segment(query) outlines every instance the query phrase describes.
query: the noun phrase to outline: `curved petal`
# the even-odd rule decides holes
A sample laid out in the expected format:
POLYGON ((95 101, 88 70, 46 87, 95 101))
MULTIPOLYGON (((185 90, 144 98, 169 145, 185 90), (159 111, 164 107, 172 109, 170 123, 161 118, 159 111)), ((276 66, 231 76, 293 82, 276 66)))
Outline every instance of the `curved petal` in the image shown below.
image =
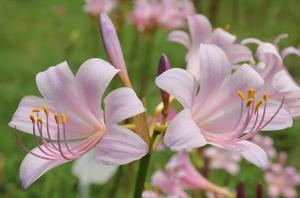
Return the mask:
POLYGON ((117 123, 128 118, 132 117, 145 111, 145 109, 142 103, 133 90, 134 89, 128 88, 120 88, 113 91, 108 95, 106 97, 104 103, 105 101, 105 119, 107 124, 112 123, 117 123))
POLYGON ((105 61, 97 58, 93 58, 86 61, 81 65, 76 75, 75 79, 78 86, 81 91, 84 98, 85 99, 90 111, 94 114, 93 115, 99 119, 103 119, 103 113, 100 107, 102 97, 107 87, 112 79, 116 74, 119 70, 115 69, 112 65, 105 61))
POLYGON ((264 150, 255 144, 251 142, 247 141, 242 141, 238 144, 241 145, 241 151, 240 153, 245 159, 259 167, 264 168, 267 164, 267 156, 264 150))
POLYGON ((132 131, 122 127, 116 125, 112 125, 107 128, 106 132, 102 139, 96 148, 96 158, 100 160, 104 163, 113 165, 114 164, 127 164, 133 161, 141 158, 148 153, 148 146, 145 141, 132 131))
POLYGON ((212 32, 212 28, 210 23, 208 19, 203 15, 199 15, 199 14, 197 15, 189 16, 188 18, 188 22, 189 30, 191 34, 192 41, 192 45, 196 48, 198 48, 201 43, 205 43, 208 38, 212 32))
POLYGON ((245 141, 241 141, 235 144, 229 145, 216 145, 240 155, 247 160, 252 163, 259 167, 264 168, 267 164, 267 156, 264 150, 255 144, 249 141, 243 140, 245 141))
POLYGON ((187 109, 186 109, 177 114, 177 115, 171 122, 168 128, 164 137, 164 142, 170 149, 178 151, 188 149, 195 148, 203 146, 207 143, 199 128, 195 122, 194 122, 191 114, 189 110, 187 109))
POLYGON ((265 69, 261 74, 265 80, 271 78, 278 70, 282 69, 282 59, 277 49, 273 44, 269 43, 261 43, 257 49, 256 55, 260 61, 266 64, 266 68, 265 69))
MULTIPOLYGON (((51 139, 56 140, 57 138, 57 126, 53 115, 56 111, 51 102, 39 97, 35 96, 25 96, 21 101, 9 124, 10 128, 15 128, 18 130, 32 134, 33 134, 33 126, 32 122, 29 117, 29 116, 34 108, 42 108, 46 106, 49 108, 49 120, 48 124, 49 128, 49 132, 51 139)), ((89 134, 89 125, 84 125, 80 123, 76 120, 68 119, 66 127, 67 131, 67 139, 77 139, 87 137, 89 134)), ((39 115, 46 123, 46 116, 42 109, 39 115)), ((42 133, 45 138, 49 139, 47 132, 44 127, 42 133)), ((35 134, 39 136, 38 132, 35 134)))
POLYGON ((62 63, 55 66, 51 67, 45 71, 37 74, 36 79, 37 85, 39 90, 46 100, 48 100, 55 104, 56 111, 65 113, 69 119, 75 120, 79 123, 83 125, 89 125, 90 130, 94 130, 94 128, 99 126, 99 119, 97 118, 90 112, 85 100, 83 97, 81 92, 76 85, 75 78, 68 65, 65 61, 62 63), (84 120, 80 118, 85 118, 84 120))
POLYGON ((298 49, 294 47, 288 47, 284 49, 281 51, 281 55, 283 59, 284 58, 289 55, 293 55, 291 54, 298 56, 300 56, 300 49, 298 49))
MULTIPOLYGON (((267 131, 279 130, 291 127, 293 124, 293 120, 292 116, 288 110, 283 106, 272 120, 272 121, 267 124, 262 130, 267 131)), ((265 118, 264 124, 266 124, 274 115, 277 111, 281 104, 280 102, 270 100, 272 101, 267 101, 266 113, 265 118)))
POLYGON ((241 41, 242 46, 243 45, 254 44, 259 45, 263 43, 261 40, 254 38, 247 38, 241 41))
POLYGON ((83 185, 96 184, 100 185, 104 184, 110 180, 118 168, 118 166, 112 165, 105 165, 95 159, 95 149, 93 149, 75 161, 73 165, 72 170, 73 174, 77 176, 79 179, 81 184, 83 185))
POLYGON ((280 93, 287 98, 293 98, 297 99, 300 98, 300 88, 290 74, 284 69, 282 70, 281 70, 275 74, 272 80, 272 85, 275 90, 280 93))
POLYGON ((233 63, 249 62, 254 63, 254 61, 251 50, 245 46, 243 45, 237 44, 233 44, 235 45, 231 45, 225 49, 224 50, 226 54, 227 55, 230 62, 233 63))
POLYGON ((186 32, 178 30, 174 30, 176 31, 172 31, 168 36, 168 40, 174 42, 176 42, 181 44, 188 49, 190 49, 191 45, 191 42, 189 36, 186 32))
POLYGON ((165 72, 156 78, 155 82, 158 87, 163 90, 167 92, 171 95, 175 97, 183 106, 187 108, 191 107, 193 101, 193 97, 196 90, 196 83, 192 75, 186 71, 182 69, 174 68, 175 69, 170 69, 165 72))
MULTIPOLYGON (((69 161, 63 159, 53 160, 47 160, 39 158, 29 153, 28 153, 23 160, 20 167, 20 177, 22 185, 22 186, 25 190, 27 188, 39 178, 48 171, 58 166, 67 162, 69 161)), ((36 148, 31 151, 39 155, 45 155, 38 149, 40 148, 36 148)), ((44 148, 46 147, 42 146, 40 147, 44 148)))
POLYGON ((214 44, 222 48, 232 44, 236 41, 236 36, 235 36, 224 30, 220 28, 216 28, 214 32, 213 33, 210 38, 209 43, 214 44))
POLYGON ((199 50, 201 63, 200 76, 200 82, 201 90, 200 92, 203 97, 208 97, 212 92, 212 90, 217 90, 223 83, 225 79, 230 73, 230 64, 224 52, 218 47, 214 45, 206 45, 202 44, 199 50))

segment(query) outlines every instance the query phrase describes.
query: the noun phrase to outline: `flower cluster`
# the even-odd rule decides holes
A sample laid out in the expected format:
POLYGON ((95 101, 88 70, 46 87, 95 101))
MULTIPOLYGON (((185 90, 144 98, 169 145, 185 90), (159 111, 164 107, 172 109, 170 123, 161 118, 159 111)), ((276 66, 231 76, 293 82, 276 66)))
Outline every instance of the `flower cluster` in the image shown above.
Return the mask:
MULTIPOLYGON (((223 168, 233 175, 239 172, 239 162, 242 157, 261 168, 267 168, 266 179, 270 184, 270 195, 275 196, 280 195, 293 196, 297 193, 290 187, 299 184, 300 180, 294 169, 290 167, 283 169, 284 164, 275 165, 269 163, 276 155, 271 138, 258 135, 260 131, 274 131, 291 127, 294 119, 300 116, 300 89, 284 65, 283 58, 290 54, 300 55, 300 50, 292 46, 280 51, 277 43, 286 36, 280 35, 274 43, 266 42, 251 38, 238 42, 237 37, 228 32, 227 28, 213 28, 206 17, 201 15, 193 15, 194 11, 192 2, 188 0, 137 0, 131 18, 140 31, 151 30, 158 26, 171 29, 184 27, 185 18, 188 19, 189 34, 181 30, 175 30, 169 34, 168 39, 179 43, 187 47, 186 61, 187 69, 171 68, 166 55, 162 56, 155 83, 162 93, 162 103, 158 105, 150 121, 147 118, 147 110, 134 91, 127 71, 122 49, 112 22, 107 14, 98 12, 109 12, 117 1, 95 1, 87 1, 86 9, 93 15, 100 15, 100 29, 103 45, 110 62, 97 58, 92 58, 83 63, 74 76, 66 61, 37 74, 36 82, 42 97, 27 96, 22 99, 9 124, 12 128, 32 134, 35 148, 30 149, 22 142, 16 132, 17 142, 28 152, 20 167, 20 177, 24 188, 28 187, 47 171, 67 162, 79 159, 73 171, 80 178, 83 185, 103 181, 96 178, 97 173, 84 170, 88 166, 98 167, 96 160, 107 165, 123 165, 139 159, 156 151, 155 146, 161 144, 160 140, 172 150, 178 152, 166 166, 165 170, 156 172, 152 178, 152 185, 154 189, 144 192, 144 197, 160 197, 160 194, 178 197, 188 197, 186 189, 199 189, 229 196, 233 195, 227 190, 217 186, 202 176, 189 160, 188 151, 208 145, 213 146, 203 151, 208 159, 210 168, 223 168), (104 94, 110 83, 117 74, 125 86, 104 94), (183 107, 179 111, 169 107, 175 98, 183 107), (254 54, 246 45, 253 43, 258 46, 254 54), (286 177, 295 176, 288 183, 286 177)), ((116 171, 116 166, 106 167, 101 165, 107 172, 103 177, 108 178, 116 171)))
POLYGON ((193 4, 191 0, 136 0, 131 16, 131 20, 135 25, 139 31, 152 30, 159 26, 167 29, 171 29, 183 27, 185 23, 185 18, 195 12, 194 9, 193 4))

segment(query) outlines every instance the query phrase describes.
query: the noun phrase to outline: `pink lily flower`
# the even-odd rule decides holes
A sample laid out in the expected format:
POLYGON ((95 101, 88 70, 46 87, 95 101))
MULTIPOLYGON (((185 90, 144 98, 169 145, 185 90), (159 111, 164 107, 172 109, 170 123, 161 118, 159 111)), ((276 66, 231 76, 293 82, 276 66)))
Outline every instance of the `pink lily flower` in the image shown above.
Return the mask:
POLYGON ((265 86, 261 89, 267 90, 269 93, 271 98, 278 101, 283 97, 285 97, 285 104, 287 108, 294 118, 298 118, 300 115, 300 87, 289 73, 283 63, 283 58, 289 54, 295 54, 297 55, 291 47, 286 48, 282 53, 284 55, 280 55, 278 48, 274 45, 270 43, 266 43, 255 39, 247 39, 243 41, 244 44, 253 43, 259 44, 256 52, 256 56, 259 62, 255 68, 260 75, 264 78, 265 86))
POLYGON ((131 15, 131 20, 136 26, 139 31, 152 30, 159 26, 163 27, 167 29, 173 29, 183 27, 185 23, 185 18, 189 15, 195 13, 193 4, 191 0, 136 0, 135 5, 133 11, 131 15))
POLYGON ((126 164, 143 156, 148 152, 148 145, 137 135, 133 132, 117 124, 123 120, 134 116, 144 111, 143 105, 131 88, 120 88, 113 91, 104 99, 105 107, 104 112, 101 107, 101 100, 106 89, 111 80, 119 72, 112 65, 100 59, 90 59, 83 63, 74 77, 66 61, 36 75, 36 80, 38 88, 43 97, 31 96, 27 96, 23 98, 10 123, 9 126, 18 130, 33 134, 36 147, 31 150, 22 143, 18 142, 28 153, 22 162, 20 169, 20 178, 25 189, 46 172, 55 167, 78 158, 94 148, 96 149, 95 158, 107 164, 126 164), (37 136, 42 140, 38 141, 37 136))
POLYGON ((252 140, 253 142, 261 147, 266 153, 269 160, 273 159, 276 155, 277 154, 275 148, 273 146, 273 139, 267 136, 263 136, 258 134, 256 135, 252 138, 252 140))
POLYGON ((164 137, 165 144, 170 148, 177 151, 200 147, 209 144, 222 148, 233 151, 242 156, 259 167, 265 167, 267 160, 266 153, 258 146, 250 141, 252 137, 262 130, 277 130, 291 127, 293 121, 289 113, 285 108, 284 103, 284 97, 280 102, 269 99, 267 92, 256 94, 256 90, 260 89, 264 85, 264 81, 260 75, 250 66, 245 64, 232 73, 232 67, 228 59, 222 49, 214 45, 210 45, 200 44, 198 57, 201 61, 201 65, 198 79, 201 79, 200 84, 195 80, 194 76, 185 70, 176 68, 168 70, 156 78, 156 83, 159 88, 164 90, 174 97, 181 103, 184 109, 171 121, 164 137))
POLYGON ((199 189, 208 191, 212 191, 227 195, 231 193, 223 188, 217 186, 212 183, 202 176, 194 167, 189 159, 188 153, 184 151, 178 153, 173 156, 166 166, 165 171, 158 171, 153 175, 152 180, 152 186, 157 187, 169 197, 177 197, 184 198, 189 196, 183 191, 186 189, 199 189))
POLYGON ((94 16, 98 16, 103 12, 109 13, 114 9, 116 5, 118 0, 85 0, 84 10, 94 16))
POLYGON ((223 169, 229 173, 233 175, 236 175, 240 170, 239 162, 241 161, 241 157, 238 155, 229 151, 215 147, 210 147, 204 150, 204 154, 209 160, 209 168, 212 169, 223 169))
POLYGON ((203 15, 196 14, 188 17, 188 26, 190 34, 180 30, 172 31, 167 38, 171 41, 176 42, 181 44, 189 50, 186 57, 187 65, 187 70, 191 72, 197 79, 199 76, 200 68, 198 67, 199 63, 198 52, 200 44, 214 44, 221 48, 226 54, 229 60, 232 64, 236 64, 242 62, 254 62, 251 51, 243 45, 236 43, 236 37, 225 30, 221 28, 217 28, 213 31, 212 27, 208 19, 203 15))
POLYGON ((278 162, 276 163, 271 164, 267 169, 265 173, 265 179, 269 186, 268 196, 271 198, 279 197, 281 195, 288 198, 296 198, 297 196, 297 192, 295 189, 296 186, 300 184, 300 174, 297 173, 295 167, 291 166, 285 166, 286 161, 285 156, 281 156, 286 154, 284 153, 280 153, 279 156, 278 162))

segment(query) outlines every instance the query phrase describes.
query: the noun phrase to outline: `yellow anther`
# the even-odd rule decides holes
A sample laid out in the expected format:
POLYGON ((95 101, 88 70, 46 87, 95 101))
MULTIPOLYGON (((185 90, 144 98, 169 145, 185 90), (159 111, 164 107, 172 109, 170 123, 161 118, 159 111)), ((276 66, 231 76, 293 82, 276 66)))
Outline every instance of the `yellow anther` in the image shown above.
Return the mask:
POLYGON ((228 31, 230 28, 231 27, 230 24, 225 24, 224 29, 224 30, 228 31))
POLYGON ((245 94, 244 96, 243 92, 239 91, 237 91, 237 94, 241 99, 243 101, 246 99, 245 94))
POLYGON ((63 124, 65 124, 67 120, 65 113, 61 113, 61 116, 63 124))
POLYGON ((39 113, 40 112, 40 108, 33 108, 32 112, 39 113))
POLYGON ((257 101, 257 104, 255 106, 254 113, 256 113, 260 107, 264 102, 265 101, 261 99, 258 103, 257 101))
POLYGON ((37 120, 39 122, 42 124, 44 124, 44 123, 43 119, 40 115, 37 120))
POLYGON ((247 102, 246 106, 249 107, 250 107, 250 106, 253 102, 253 98, 249 98, 247 101, 247 102))
POLYGON ((57 124, 59 123, 59 117, 58 113, 54 113, 54 117, 57 124))
POLYGON ((35 118, 34 114, 30 114, 29 116, 33 124, 34 122, 35 124, 35 118))
POLYGON ((255 89, 251 88, 248 90, 248 99, 252 98, 253 99, 254 98, 256 93, 255 89))
POLYGON ((263 100, 266 101, 269 99, 269 94, 265 92, 263 95, 263 100))
POLYGON ((44 106, 43 109, 47 118, 48 118, 49 114, 49 108, 46 106, 44 106))

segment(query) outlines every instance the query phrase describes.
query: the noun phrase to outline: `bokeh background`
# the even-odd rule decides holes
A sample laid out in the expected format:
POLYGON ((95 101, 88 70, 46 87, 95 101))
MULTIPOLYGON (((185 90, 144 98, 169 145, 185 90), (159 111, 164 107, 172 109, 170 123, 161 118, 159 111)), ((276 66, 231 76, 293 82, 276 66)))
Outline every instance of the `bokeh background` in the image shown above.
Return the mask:
MULTIPOLYGON (((7 125, 21 98, 26 95, 39 95, 35 83, 35 75, 51 66, 67 60, 74 72, 87 59, 93 57, 100 57, 106 59, 101 42, 98 29, 97 20, 93 18, 83 10, 84 1, 79 0, 0 0, 0 197, 77 197, 78 180, 71 173, 72 162, 59 167, 48 173, 40 179, 26 191, 22 190, 18 176, 19 166, 25 153, 15 142, 13 131, 7 125)), ((300 45, 300 0, 195 0, 198 11, 211 19, 215 27, 230 24, 230 31, 238 36, 238 38, 255 37, 271 42, 278 34, 289 33, 289 38, 280 43, 280 47, 292 45, 296 46, 300 45)), ((140 75, 146 76, 141 72, 148 71, 146 77, 149 87, 143 91, 147 99, 147 105, 150 110, 159 102, 159 92, 153 83, 156 73, 157 64, 160 54, 164 52, 168 55, 173 66, 184 67, 185 50, 182 46, 166 41, 167 30, 159 29, 154 36, 137 33, 133 25, 127 22, 119 31, 120 37, 130 75, 134 79, 135 89, 140 90, 140 75)), ((134 187, 134 182, 136 177, 137 163, 135 162, 128 166, 121 167, 112 179, 106 184, 102 186, 93 185, 91 191, 91 197, 131 197, 134 187)), ((238 181, 245 181, 248 196, 252 197, 257 182, 263 182, 262 171, 249 163, 243 162, 240 174, 233 178, 223 171, 211 171, 210 179, 220 185, 228 186, 233 190, 238 181)), ((294 127, 281 132, 268 133, 274 138, 276 149, 288 152, 288 162, 300 169, 300 130, 300 121, 295 121, 294 127)), ((294 77, 300 82, 300 57, 290 56, 285 59, 285 64, 294 77)), ((170 151, 165 151, 154 155, 151 162, 151 170, 162 167, 170 156, 170 151)), ((22 138, 28 143, 31 139, 29 135, 22 134, 22 138)), ((112 84, 110 88, 115 88, 121 85, 117 82, 112 84)), ((119 18, 116 12, 114 19, 119 18)))

